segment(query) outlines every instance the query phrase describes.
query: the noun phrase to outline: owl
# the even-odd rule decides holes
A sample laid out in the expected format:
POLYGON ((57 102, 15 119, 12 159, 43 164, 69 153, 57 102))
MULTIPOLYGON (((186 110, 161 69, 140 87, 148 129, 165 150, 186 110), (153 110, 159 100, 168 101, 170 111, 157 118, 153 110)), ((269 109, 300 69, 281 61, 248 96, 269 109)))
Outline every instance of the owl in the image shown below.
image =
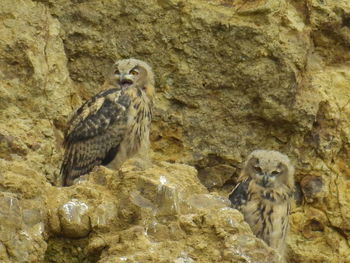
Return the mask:
POLYGON ((64 145, 65 151, 60 173, 61 182, 63 186, 68 186, 73 184, 76 179, 88 173, 96 166, 101 165, 118 170, 124 161, 138 153, 142 146, 147 146, 149 142, 149 133, 152 115, 152 108, 155 92, 153 71, 149 65, 143 61, 131 58, 117 61, 113 66, 103 86, 103 91, 90 98, 79 108, 72 115, 68 123, 68 127, 65 133, 64 140, 64 145))
POLYGON ((248 157, 240 175, 238 184, 229 195, 229 198, 233 207, 241 211, 244 216, 245 220, 250 226, 254 234, 266 242, 269 246, 278 250, 282 257, 284 257, 285 242, 288 229, 288 219, 294 188, 294 168, 287 156, 277 151, 261 150, 254 150, 248 157))

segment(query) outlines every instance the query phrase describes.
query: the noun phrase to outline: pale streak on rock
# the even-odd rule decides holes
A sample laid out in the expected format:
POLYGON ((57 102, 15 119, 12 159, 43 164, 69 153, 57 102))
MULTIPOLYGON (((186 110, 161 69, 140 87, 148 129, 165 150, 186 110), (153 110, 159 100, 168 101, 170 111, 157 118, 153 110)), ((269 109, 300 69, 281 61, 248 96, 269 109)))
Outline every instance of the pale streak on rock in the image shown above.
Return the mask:
MULTIPOLYGON (((23 209, 43 209, 43 221, 50 223, 43 235, 49 234, 49 240, 38 234, 31 243, 18 241, 23 224, 32 229, 26 233, 40 233, 40 222, 9 210, 7 206, 0 216, 0 224, 8 226, 6 231, 1 232, 0 238, 15 237, 14 242, 0 241, 0 260, 42 262, 45 254, 52 261, 77 259, 82 253, 75 244, 57 241, 55 236, 62 236, 57 213, 57 200, 69 200, 74 196, 89 201, 94 209, 107 200, 115 203, 119 209, 116 219, 102 223, 96 219, 94 229, 105 241, 96 243, 91 249, 94 256, 105 249, 99 263, 116 262, 123 256, 143 262, 144 258, 176 260, 185 247, 192 249, 188 256, 195 256, 204 262, 214 262, 224 255, 228 257, 241 257, 244 246, 265 256, 265 248, 250 247, 238 237, 231 241, 225 232, 249 233, 249 229, 237 214, 231 214, 230 209, 196 208, 185 202, 193 194, 209 194, 196 178, 196 168, 165 163, 156 165, 154 169, 133 174, 127 166, 122 180, 111 171, 103 186, 83 184, 81 188, 62 190, 51 187, 45 178, 53 183, 60 162, 62 134, 69 112, 94 93, 102 81, 104 70, 117 58, 137 55, 150 62, 156 70, 158 89, 151 140, 152 160, 188 163, 215 175, 218 169, 211 169, 222 164, 240 169, 243 155, 256 148, 270 148, 288 151, 297 165, 296 179, 299 183, 306 174, 322 178, 323 186, 320 192, 312 192, 307 204, 293 209, 289 245, 294 262, 349 262, 348 232, 350 219, 349 154, 350 120, 349 27, 349 1, 248 1, 211 0, 165 1, 94 1, 35 1, 1 0, 0 86, 0 192, 12 193, 23 209), (155 206, 160 176, 165 174, 169 183, 181 193, 179 218, 182 231, 163 241, 177 221, 161 223, 157 219, 160 242, 156 246, 140 231, 121 238, 132 225, 148 222, 143 208, 130 202, 130 193, 135 189, 155 206), (214 234, 213 226, 202 222, 204 215, 213 212, 218 223, 214 234), (195 248, 195 244, 209 247, 205 254, 195 248), (224 219, 217 218, 215 214, 226 214, 224 219), (225 243, 229 246, 224 254, 222 247, 225 243), (176 253, 170 254, 169 243, 176 253), (4 219, 8 214, 13 220, 4 219), (141 255, 140 250, 150 253, 141 255), (19 246, 23 252, 15 251, 19 246)), ((209 181, 223 197, 228 193, 227 176, 219 176, 209 181)))
POLYGON ((88 215, 88 211, 89 209, 88 205, 84 202, 74 199, 62 205, 58 210, 61 226, 62 234, 68 237, 84 237, 88 235, 91 230, 91 226, 90 219, 88 215))

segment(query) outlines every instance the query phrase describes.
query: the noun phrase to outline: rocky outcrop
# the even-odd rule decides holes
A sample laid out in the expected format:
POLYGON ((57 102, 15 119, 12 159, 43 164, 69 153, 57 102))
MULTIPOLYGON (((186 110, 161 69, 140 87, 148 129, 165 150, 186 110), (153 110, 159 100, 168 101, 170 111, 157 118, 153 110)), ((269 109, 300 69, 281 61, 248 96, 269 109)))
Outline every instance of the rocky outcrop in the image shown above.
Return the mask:
POLYGON ((1 166, 5 171, 0 184, 2 189, 8 189, 0 195, 1 215, 0 259, 4 262, 175 262, 235 262, 247 260, 251 262, 280 262, 279 254, 255 237, 239 212, 228 207, 228 199, 215 195, 211 195, 199 181, 196 170, 190 166, 163 162, 144 170, 137 170, 134 165, 125 165, 121 171, 116 172, 103 168, 95 169, 88 180, 68 188, 53 187, 32 170, 15 163, 9 165, 2 161, 1 166))
POLYGON ((262 242, 254 237, 238 212, 227 207, 227 194, 233 188, 245 156, 251 151, 258 148, 275 149, 287 154, 296 166, 296 200, 292 213, 287 255, 289 262, 350 262, 350 228, 349 147, 350 79, 349 68, 350 4, 346 1, 289 0, 277 1, 180 0, 92 1, 57 0, 17 1, 1 0, 0 8, 0 262, 206 262, 261 262, 266 257, 278 261, 277 255, 262 242), (151 63, 156 73, 157 95, 151 138, 153 166, 144 171, 131 162, 118 172, 100 168, 93 172, 89 181, 67 188, 54 187, 62 157, 62 135, 69 113, 88 97, 99 91, 106 69, 116 58, 137 57, 151 63))

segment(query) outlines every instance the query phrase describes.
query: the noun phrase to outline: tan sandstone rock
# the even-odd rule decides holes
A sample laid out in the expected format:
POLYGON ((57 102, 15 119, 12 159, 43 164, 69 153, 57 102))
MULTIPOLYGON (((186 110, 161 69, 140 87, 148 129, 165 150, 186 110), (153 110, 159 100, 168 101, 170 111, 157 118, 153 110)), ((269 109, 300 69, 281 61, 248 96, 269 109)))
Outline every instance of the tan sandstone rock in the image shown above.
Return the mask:
POLYGON ((297 201, 292 210, 287 260, 293 263, 350 262, 350 118, 350 68, 349 64, 350 18, 350 1, 286 0, 187 0, 84 1, 66 0, 1 0, 0 8, 0 262, 278 262, 278 256, 261 241, 254 238, 238 211, 227 208, 227 196, 234 186, 247 153, 259 148, 279 150, 290 156, 296 167, 297 201), (68 188, 60 188, 52 185, 57 179, 62 153, 63 132, 70 112, 99 90, 106 70, 114 60, 128 57, 144 59, 152 65, 156 74, 157 92, 151 136, 151 165, 143 167, 134 162, 127 163, 119 172, 97 167, 87 180, 68 188), (73 214, 63 209, 65 204, 78 201, 73 214))

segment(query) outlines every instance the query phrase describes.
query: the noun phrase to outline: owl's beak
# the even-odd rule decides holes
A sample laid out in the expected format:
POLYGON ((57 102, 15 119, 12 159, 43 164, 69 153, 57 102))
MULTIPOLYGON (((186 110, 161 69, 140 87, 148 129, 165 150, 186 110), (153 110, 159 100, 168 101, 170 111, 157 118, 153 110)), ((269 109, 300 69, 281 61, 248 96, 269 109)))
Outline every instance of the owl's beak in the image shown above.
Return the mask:
POLYGON ((262 184, 265 188, 268 184, 269 182, 269 176, 266 174, 265 174, 262 179, 262 184))
POLYGON ((121 75, 119 80, 119 84, 122 88, 123 89, 127 88, 128 87, 133 84, 133 82, 131 78, 130 74, 125 74, 121 75))

